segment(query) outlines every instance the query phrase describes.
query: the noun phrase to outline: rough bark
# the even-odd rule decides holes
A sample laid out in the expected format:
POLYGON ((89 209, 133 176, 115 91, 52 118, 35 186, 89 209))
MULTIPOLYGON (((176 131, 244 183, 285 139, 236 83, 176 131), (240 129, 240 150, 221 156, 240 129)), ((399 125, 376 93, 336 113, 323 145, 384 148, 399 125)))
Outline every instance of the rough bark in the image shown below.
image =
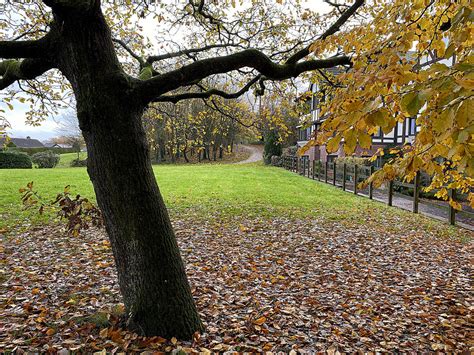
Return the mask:
POLYGON ((120 288, 126 308, 128 325, 143 334, 188 339, 197 331, 202 330, 202 324, 197 313, 169 216, 157 185, 152 169, 141 118, 144 107, 131 93, 135 81, 124 74, 117 60, 108 28, 99 9, 83 16, 76 18, 62 14, 61 45, 58 55, 58 66, 71 83, 76 97, 79 122, 86 142, 88 153, 88 172, 93 184, 98 203, 104 215, 106 229, 110 239, 118 274, 120 288))

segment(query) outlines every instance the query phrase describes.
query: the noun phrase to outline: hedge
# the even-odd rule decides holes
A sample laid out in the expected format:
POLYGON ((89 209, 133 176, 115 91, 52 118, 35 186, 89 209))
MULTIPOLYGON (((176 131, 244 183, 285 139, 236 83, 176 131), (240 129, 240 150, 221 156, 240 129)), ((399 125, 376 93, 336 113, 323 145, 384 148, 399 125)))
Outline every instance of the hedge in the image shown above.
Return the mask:
POLYGON ((31 159, 27 154, 19 152, 13 151, 0 151, 0 169, 22 169, 20 168, 28 169, 32 169, 32 163, 31 159))
POLYGON ((27 148, 21 148, 15 147, 13 148, 9 148, 9 151, 13 151, 13 150, 26 153, 29 155, 32 155, 36 153, 47 151, 51 151, 57 154, 72 153, 77 152, 77 148, 53 148, 47 147, 27 148))
POLYGON ((349 165, 354 165, 356 164, 362 166, 368 166, 372 165, 370 158, 351 156, 345 156, 343 157, 338 157, 334 160, 336 160, 336 164, 341 164, 345 163, 349 165))

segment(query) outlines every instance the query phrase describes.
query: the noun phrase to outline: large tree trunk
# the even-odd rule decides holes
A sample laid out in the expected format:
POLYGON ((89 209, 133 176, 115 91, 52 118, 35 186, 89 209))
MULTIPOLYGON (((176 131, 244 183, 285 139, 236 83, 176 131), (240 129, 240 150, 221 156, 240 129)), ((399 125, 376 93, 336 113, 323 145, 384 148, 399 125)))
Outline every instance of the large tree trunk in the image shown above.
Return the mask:
POLYGON ((60 56, 60 68, 72 84, 76 97, 79 122, 86 142, 88 154, 88 172, 93 184, 98 204, 102 211, 116 264, 120 288, 126 309, 126 315, 129 326, 143 334, 190 339, 195 332, 203 329, 195 306, 169 216, 156 182, 148 155, 148 148, 141 118, 144 107, 142 103, 129 95, 130 79, 123 72, 115 55, 109 32, 99 8, 93 14, 79 18, 67 18, 61 29, 61 35, 64 42, 60 56))
POLYGON ((167 211, 156 182, 148 156, 144 133, 141 126, 140 114, 136 112, 127 112, 127 108, 121 107, 116 103, 105 107, 99 112, 114 112, 113 116, 105 117, 98 112, 81 112, 80 117, 81 123, 88 114, 101 119, 94 119, 93 128, 85 132, 88 151, 88 171, 94 186, 98 203, 105 217, 106 228, 111 242, 118 272, 120 287, 132 327, 148 335, 175 336, 183 338, 189 338, 202 327, 194 304, 179 251, 167 211), (118 116, 123 124, 116 124, 118 116))

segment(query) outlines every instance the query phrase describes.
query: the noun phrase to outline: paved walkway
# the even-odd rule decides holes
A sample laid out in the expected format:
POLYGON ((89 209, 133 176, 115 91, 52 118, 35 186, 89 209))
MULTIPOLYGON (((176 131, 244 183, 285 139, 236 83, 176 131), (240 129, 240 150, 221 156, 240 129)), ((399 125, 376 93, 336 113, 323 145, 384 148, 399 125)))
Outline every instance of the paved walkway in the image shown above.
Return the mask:
MULTIPOLYGON (((447 203, 443 205, 439 205, 425 199, 420 198, 418 207, 419 213, 445 222, 448 221, 448 215, 449 215, 447 203)), ((413 199, 405 195, 394 193, 392 201, 392 205, 409 211, 413 211, 413 199)), ((472 230, 474 230, 474 215, 471 213, 461 211, 461 212, 456 213, 456 225, 472 230)), ((374 190, 373 195, 375 200, 386 203, 388 198, 388 193, 386 191, 374 190)))
POLYGON ((258 162, 262 160, 263 158, 263 146, 255 146, 243 145, 239 145, 238 149, 244 149, 250 151, 251 154, 249 158, 245 160, 239 162, 233 163, 236 164, 242 164, 258 162))
MULTIPOLYGON (((437 203, 426 199, 420 198, 418 208, 419 213, 444 222, 448 222, 448 206, 447 202, 441 202, 437 203)), ((413 212, 413 198, 411 197, 394 192, 392 200, 392 206, 413 212)), ((474 231, 474 213, 464 211, 456 212, 456 225, 470 230, 474 231)), ((388 191, 381 189, 374 189, 373 194, 373 199, 386 204, 388 200, 388 191)), ((358 194, 368 198, 368 188, 358 191, 358 194)), ((350 193, 354 190, 349 182, 346 186, 346 191, 350 193)), ((342 188, 338 181, 336 187, 342 188)), ((328 179, 328 184, 330 184, 331 179, 328 179)), ((320 180, 316 179, 316 181, 325 182, 320 180)))

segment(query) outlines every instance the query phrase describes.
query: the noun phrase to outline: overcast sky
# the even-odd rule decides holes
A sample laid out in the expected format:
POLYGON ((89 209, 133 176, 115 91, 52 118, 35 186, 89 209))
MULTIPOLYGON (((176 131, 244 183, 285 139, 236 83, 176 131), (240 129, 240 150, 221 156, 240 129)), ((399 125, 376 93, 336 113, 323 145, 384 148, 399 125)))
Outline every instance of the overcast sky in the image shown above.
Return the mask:
MULTIPOLYGON (((65 111, 60 112, 56 115, 47 118, 40 126, 36 127, 25 124, 25 114, 28 110, 29 106, 15 101, 13 112, 8 108, 5 103, 0 102, 0 108, 4 109, 6 113, 5 115, 8 121, 11 125, 11 129, 8 129, 8 135, 17 138, 24 138, 28 136, 44 141, 57 136, 58 123, 65 111)), ((320 13, 328 12, 329 7, 321 0, 307 0, 306 6, 320 13)), ((156 25, 156 21, 145 19, 143 24, 144 26, 144 34, 151 38, 153 37, 153 33, 156 25)))

